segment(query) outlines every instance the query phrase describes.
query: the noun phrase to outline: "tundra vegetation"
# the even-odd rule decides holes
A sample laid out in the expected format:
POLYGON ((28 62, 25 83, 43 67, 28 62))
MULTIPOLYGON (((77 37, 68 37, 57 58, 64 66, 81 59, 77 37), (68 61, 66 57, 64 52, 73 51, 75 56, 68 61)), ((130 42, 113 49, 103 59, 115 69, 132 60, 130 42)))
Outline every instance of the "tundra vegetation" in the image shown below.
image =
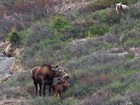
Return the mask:
POLYGON ((86 0, 83 2, 79 0, 57 0, 40 0, 25 1, 9 0, 0 0, 1 5, 0 16, 1 14, 0 21, 1 24, 0 29, 0 39, 3 41, 8 38, 15 46, 24 48, 19 58, 19 61, 24 68, 24 72, 16 74, 9 80, 0 86, 0 100, 8 100, 15 99, 18 104, 41 105, 112 105, 139 105, 140 101, 140 83, 139 85, 140 77, 140 7, 140 0, 86 0), (59 63, 64 68, 65 68, 70 77, 68 81, 72 86, 66 91, 67 96, 62 103, 60 101, 58 97, 49 96, 46 88, 47 96, 44 98, 36 97, 33 83, 29 72, 33 67, 41 65, 47 62, 54 64, 59 63), (115 4, 120 2, 126 4, 130 9, 126 12, 118 15, 115 9, 115 4), (73 8, 69 9, 65 8, 65 10, 60 9, 66 5, 69 5, 73 8), (78 8, 73 6, 75 3, 79 3, 78 8), (16 32, 10 31, 14 27, 16 28, 16 32), (14 37, 15 33, 18 37, 14 37))

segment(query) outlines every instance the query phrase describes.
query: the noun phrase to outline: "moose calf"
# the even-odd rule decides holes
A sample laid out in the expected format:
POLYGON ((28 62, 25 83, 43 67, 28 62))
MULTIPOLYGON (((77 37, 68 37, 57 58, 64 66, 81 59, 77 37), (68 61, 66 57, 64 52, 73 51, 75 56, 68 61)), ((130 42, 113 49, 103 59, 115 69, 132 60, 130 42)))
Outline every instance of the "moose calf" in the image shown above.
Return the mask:
POLYGON ((59 94, 60 98, 61 99, 62 99, 66 97, 66 95, 64 93, 69 86, 70 88, 70 84, 65 80, 62 80, 60 81, 55 84, 54 84, 51 86, 52 90, 52 95, 58 96, 59 94))

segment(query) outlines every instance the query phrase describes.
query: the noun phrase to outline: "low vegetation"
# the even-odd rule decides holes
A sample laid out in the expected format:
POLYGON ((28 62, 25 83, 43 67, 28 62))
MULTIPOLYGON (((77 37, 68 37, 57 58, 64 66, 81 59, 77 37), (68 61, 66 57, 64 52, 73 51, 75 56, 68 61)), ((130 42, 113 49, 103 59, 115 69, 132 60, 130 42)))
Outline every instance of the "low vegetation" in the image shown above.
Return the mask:
MULTIPOLYGON (((26 71, 15 75, 7 82, 0 86, 0 91, 1 95, 6 97, 6 99, 14 98, 18 99, 23 96, 24 103, 31 105, 47 105, 91 105, 118 105, 129 104, 138 105, 140 102, 140 86, 138 82, 140 79, 140 59, 138 56, 136 59, 134 53, 131 53, 129 49, 134 47, 139 48, 140 46, 140 14, 139 10, 140 6, 140 2, 137 0, 95 0, 97 1, 90 0, 85 1, 89 2, 86 7, 81 7, 80 9, 76 10, 74 14, 59 14, 54 12, 48 16, 49 13, 42 13, 36 14, 39 10, 44 11, 44 7, 37 7, 40 9, 36 11, 36 9, 29 7, 34 18, 30 19, 30 24, 26 25, 20 29, 17 29, 16 36, 21 35, 21 36, 15 38, 13 31, 9 33, 8 37, 9 37, 11 43, 16 44, 20 43, 24 50, 22 53, 20 60, 25 70, 26 71), (30 77, 29 70, 34 67, 44 63, 56 64, 59 63, 59 65, 66 69, 66 70, 70 76, 69 82, 72 86, 66 91, 67 97, 62 104, 58 97, 47 96, 44 98, 39 97, 35 97, 35 93, 32 81, 30 77), (120 15, 116 13, 114 4, 119 2, 122 2, 126 4, 130 7, 129 11, 120 15), (111 52, 111 50, 116 48, 122 48, 123 50, 111 52)), ((75 0, 71 1, 75 4, 75 0)), ((68 3, 69 0, 64 1, 68 3)), ((27 11, 28 16, 30 15, 27 11)), ((0 98, 2 100, 1 96, 0 98)))
POLYGON ((17 32, 15 28, 14 27, 10 33, 8 33, 8 39, 10 43, 14 46, 19 46, 17 45, 21 44, 22 36, 17 32))

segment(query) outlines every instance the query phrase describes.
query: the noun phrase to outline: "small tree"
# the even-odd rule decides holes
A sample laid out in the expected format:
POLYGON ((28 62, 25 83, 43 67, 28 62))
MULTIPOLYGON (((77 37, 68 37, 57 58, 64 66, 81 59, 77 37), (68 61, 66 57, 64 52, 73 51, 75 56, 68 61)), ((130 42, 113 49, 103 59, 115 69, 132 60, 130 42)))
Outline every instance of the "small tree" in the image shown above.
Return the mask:
POLYGON ((12 31, 8 33, 8 39, 12 45, 17 45, 21 44, 21 40, 22 40, 21 36, 14 27, 13 29, 12 27, 12 31))
POLYGON ((62 31, 66 29, 68 25, 68 23, 64 20, 63 19, 60 15, 57 15, 54 20, 53 24, 53 28, 57 29, 58 31, 62 31))

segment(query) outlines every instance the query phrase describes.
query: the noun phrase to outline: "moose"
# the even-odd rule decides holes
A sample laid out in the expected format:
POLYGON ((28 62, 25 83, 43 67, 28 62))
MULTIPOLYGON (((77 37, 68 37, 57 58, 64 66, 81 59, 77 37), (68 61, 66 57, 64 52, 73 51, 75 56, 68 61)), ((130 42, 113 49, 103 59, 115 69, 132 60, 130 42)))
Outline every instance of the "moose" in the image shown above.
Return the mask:
POLYGON ((123 4, 122 3, 122 2, 115 4, 116 6, 116 10, 118 14, 119 14, 125 11, 126 10, 128 10, 128 6, 123 4))
POLYGON ((42 84, 43 86, 43 96, 45 96, 45 91, 46 85, 49 85, 49 95, 51 95, 51 85, 53 84, 53 80, 55 77, 60 78, 68 79, 69 77, 67 73, 57 65, 56 66, 52 66, 49 64, 43 64, 43 65, 35 67, 31 70, 31 74, 35 88, 36 94, 37 97, 38 91, 38 83, 39 85, 39 89, 40 87, 39 92, 40 97, 42 94, 42 84))
POLYGON ((60 81, 55 84, 51 85, 52 93, 53 96, 58 96, 59 95, 62 102, 62 99, 66 97, 67 96, 63 93, 65 92, 67 88, 71 86, 65 79, 64 79, 60 81))

